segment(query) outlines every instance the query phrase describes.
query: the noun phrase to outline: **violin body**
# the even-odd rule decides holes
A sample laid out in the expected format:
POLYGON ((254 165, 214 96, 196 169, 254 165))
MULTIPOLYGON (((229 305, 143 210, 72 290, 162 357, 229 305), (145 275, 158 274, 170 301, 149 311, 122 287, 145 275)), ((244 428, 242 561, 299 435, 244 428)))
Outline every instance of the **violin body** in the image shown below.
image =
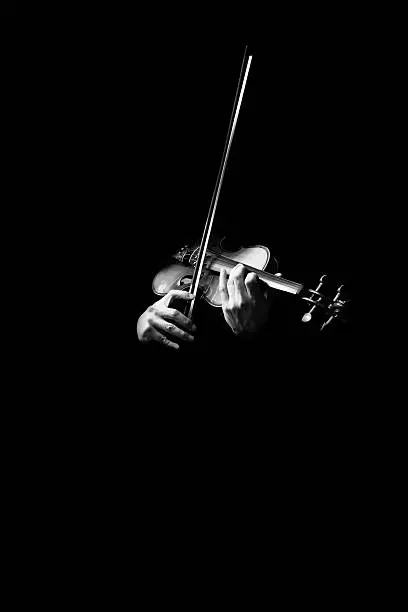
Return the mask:
MULTIPOLYGON (((331 321, 340 317, 344 320, 343 312, 346 301, 340 298, 340 293, 343 286, 338 287, 335 295, 331 298, 326 297, 321 290, 322 285, 326 282, 326 275, 322 276, 318 285, 315 290, 308 289, 302 284, 283 278, 277 273, 278 263, 275 257, 271 259, 268 247, 260 245, 248 247, 242 247, 236 251, 228 251, 222 248, 222 240, 218 246, 209 248, 206 252, 198 286, 200 297, 213 307, 222 307, 222 302, 219 287, 219 275, 222 268, 226 269, 227 276, 238 263, 245 265, 248 270, 257 274, 260 280, 267 284, 271 289, 291 294, 309 302, 311 311, 303 316, 302 321, 307 322, 311 320, 313 312, 317 309, 330 317, 322 324, 321 330, 331 321), (264 271, 268 265, 273 269, 273 273, 264 271)), ((163 296, 172 290, 182 290, 191 292, 191 286, 194 275, 199 252, 199 246, 189 247, 185 246, 173 256, 178 262, 165 267, 157 273, 153 280, 152 285, 153 292, 159 296, 163 296)))
MULTIPOLYGON (((222 240, 219 246, 212 248, 206 258, 200 279, 199 285, 202 298, 213 307, 221 307, 221 297, 219 291, 219 272, 223 267, 227 270, 227 274, 239 263, 261 271, 265 270, 270 260, 270 252, 268 247, 260 245, 248 247, 242 247, 236 251, 228 251, 221 248, 222 240)), ((173 289, 189 291, 194 272, 194 264, 196 260, 197 246, 190 249, 186 248, 174 256, 181 262, 167 266, 157 273, 153 280, 152 289, 156 295, 163 296, 173 289)), ((273 257, 274 266, 277 273, 277 263, 273 257)))

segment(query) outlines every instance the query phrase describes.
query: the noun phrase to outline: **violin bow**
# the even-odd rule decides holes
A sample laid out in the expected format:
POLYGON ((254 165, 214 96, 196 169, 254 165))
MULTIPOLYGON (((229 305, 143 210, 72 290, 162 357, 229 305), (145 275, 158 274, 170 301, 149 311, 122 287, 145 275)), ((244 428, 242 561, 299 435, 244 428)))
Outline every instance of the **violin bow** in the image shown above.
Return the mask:
POLYGON ((249 72, 252 60, 252 55, 248 55, 248 44, 245 49, 238 83, 226 138, 220 166, 207 217, 200 245, 196 264, 191 282, 190 291, 194 296, 192 300, 188 303, 186 315, 191 319, 196 298, 208 243, 213 223, 226 167, 233 138, 235 131, 249 72))

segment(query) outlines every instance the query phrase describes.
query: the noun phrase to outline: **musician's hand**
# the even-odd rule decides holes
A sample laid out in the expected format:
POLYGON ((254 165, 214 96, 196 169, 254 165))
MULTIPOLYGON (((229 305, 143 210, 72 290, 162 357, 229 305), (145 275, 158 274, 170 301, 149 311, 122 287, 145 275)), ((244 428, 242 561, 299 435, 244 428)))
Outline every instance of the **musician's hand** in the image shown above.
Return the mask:
POLYGON ((267 285, 261 281, 255 273, 244 274, 246 271, 244 265, 238 264, 231 272, 227 283, 227 274, 225 268, 221 269, 219 283, 219 289, 222 301, 222 308, 225 320, 234 333, 238 335, 243 334, 247 332, 252 333, 257 331, 267 320, 270 307, 270 296, 267 285))
POLYGON ((174 349, 179 349, 179 344, 171 340, 166 336, 170 335, 174 339, 192 342, 195 338, 190 334, 196 332, 196 327, 190 319, 177 310, 169 307, 173 298, 187 300, 191 300, 193 296, 186 291, 172 290, 162 298, 150 306, 139 318, 137 324, 137 332, 138 338, 142 343, 157 342, 165 345, 174 349))

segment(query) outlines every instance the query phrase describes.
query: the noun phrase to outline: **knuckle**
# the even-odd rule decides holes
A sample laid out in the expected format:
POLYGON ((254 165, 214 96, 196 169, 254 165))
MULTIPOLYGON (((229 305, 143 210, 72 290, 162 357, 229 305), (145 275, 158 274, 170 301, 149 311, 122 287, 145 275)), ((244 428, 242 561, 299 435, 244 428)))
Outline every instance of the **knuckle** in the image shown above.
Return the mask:
POLYGON ((151 341, 151 337, 150 330, 146 329, 139 335, 139 339, 142 344, 145 344, 151 341))

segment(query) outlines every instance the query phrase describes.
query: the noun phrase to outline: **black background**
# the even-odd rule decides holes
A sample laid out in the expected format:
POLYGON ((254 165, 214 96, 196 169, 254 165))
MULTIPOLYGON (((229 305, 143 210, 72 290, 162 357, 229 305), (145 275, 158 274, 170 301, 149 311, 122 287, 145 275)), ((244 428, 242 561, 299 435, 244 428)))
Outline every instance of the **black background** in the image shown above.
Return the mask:
POLYGON ((17 10, 14 2, 2 2, 2 5, 0 9, 0 15, 9 16, 15 16, 17 10))
MULTIPOLYGON (((67 60, 58 57, 47 77, 47 96, 39 86, 30 93, 53 119, 54 142, 46 142, 53 161, 41 168, 47 189, 54 178, 53 206, 43 214, 53 241, 68 239, 64 249, 70 280, 60 300, 54 295, 55 278, 66 278, 60 264, 47 279, 53 294, 49 303, 39 302, 51 314, 63 304, 66 309, 53 328, 63 363, 51 352, 47 355, 65 379, 51 395, 53 419, 44 418, 57 447, 64 432, 73 430, 68 442, 67 463, 80 454, 81 444, 90 457, 84 490, 99 476, 104 494, 108 480, 121 490, 112 499, 139 494, 146 515, 152 512, 158 533, 171 504, 180 502, 179 489, 190 497, 187 513, 202 505, 202 475, 211 467, 220 480, 220 493, 229 494, 227 482, 245 496, 248 484, 269 496, 277 474, 284 475, 286 486, 300 492, 297 508, 306 502, 313 474, 316 487, 337 508, 339 473, 345 489, 350 481, 345 466, 355 475, 355 491, 374 474, 370 445, 378 443, 371 431, 383 423, 382 405, 376 412, 364 389, 367 351, 360 333, 365 296, 373 290, 368 274, 377 253, 371 248, 378 231, 377 210, 384 207, 385 177, 382 110, 388 65, 382 50, 381 29, 375 31, 373 45, 368 24, 344 28, 330 19, 323 24, 276 23, 266 38, 215 43, 210 34, 203 39, 172 37, 152 33, 140 39, 138 29, 127 30, 123 23, 85 29, 88 50, 79 52, 77 31, 72 31, 66 49, 67 60), (156 297, 151 290, 152 278, 165 258, 186 241, 200 237, 217 175, 246 42, 252 45, 253 62, 218 206, 215 229, 238 236, 241 244, 265 243, 279 260, 283 276, 315 286, 323 272, 346 284, 358 309, 345 342, 314 342, 315 335, 299 343, 270 340, 269 346, 254 353, 252 345, 227 365, 223 354, 208 351, 204 361, 178 362, 173 352, 151 355, 136 341, 136 319, 156 297), (293 478, 294 473, 304 482, 305 493, 293 478), (80 322, 72 342, 71 324, 80 322), (362 459, 357 472, 353 458, 362 459)), ((47 245, 47 263, 56 253, 47 245)), ((49 390, 49 369, 42 372, 49 390)), ((257 504, 255 490, 246 498, 257 504)), ((376 381, 370 380, 370 390, 376 392, 376 381)), ((213 488, 212 476, 203 488, 213 488)))

